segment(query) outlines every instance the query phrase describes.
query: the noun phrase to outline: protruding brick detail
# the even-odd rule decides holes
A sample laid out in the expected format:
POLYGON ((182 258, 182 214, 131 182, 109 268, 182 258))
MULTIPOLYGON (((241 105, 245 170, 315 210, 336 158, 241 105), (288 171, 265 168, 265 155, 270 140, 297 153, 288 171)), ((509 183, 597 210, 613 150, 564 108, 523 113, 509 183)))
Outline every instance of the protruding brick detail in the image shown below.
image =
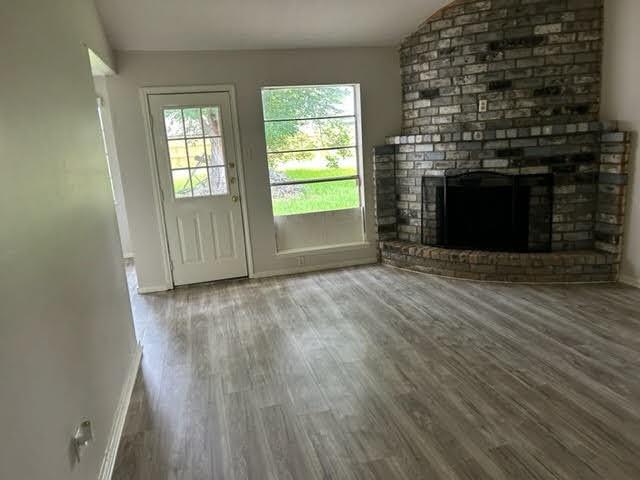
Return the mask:
POLYGON ((373 154, 373 170, 375 190, 374 197, 374 206, 376 225, 376 230, 378 241, 389 240, 397 238, 396 196, 395 181, 395 147, 392 145, 384 145, 386 146, 375 147, 373 154))
POLYGON ((592 250, 549 253, 510 253, 463 250, 455 250, 424 246, 400 241, 387 241, 380 244, 381 257, 382 263, 426 273, 471 280, 523 283, 568 283, 611 282, 617 279, 620 255, 592 250))
POLYGON ((600 250, 616 254, 620 254, 622 250, 622 240, 625 217, 625 197, 631 144, 629 132, 608 132, 602 134, 598 184, 597 208, 595 219, 595 247, 600 250))

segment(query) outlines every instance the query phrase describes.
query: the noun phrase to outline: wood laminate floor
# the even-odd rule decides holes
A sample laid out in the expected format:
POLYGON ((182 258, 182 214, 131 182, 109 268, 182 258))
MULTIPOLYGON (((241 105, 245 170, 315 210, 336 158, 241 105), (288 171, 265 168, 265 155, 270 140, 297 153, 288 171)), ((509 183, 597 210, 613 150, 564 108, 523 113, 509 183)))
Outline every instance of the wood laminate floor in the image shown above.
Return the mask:
POLYGON ((216 479, 354 479, 433 479, 574 479, 579 480, 640 479, 640 291, 619 285, 563 286, 517 286, 456 281, 376 265, 272 279, 233 281, 145 296, 135 294, 135 275, 129 271, 136 330, 145 350, 117 459, 113 480, 216 479))

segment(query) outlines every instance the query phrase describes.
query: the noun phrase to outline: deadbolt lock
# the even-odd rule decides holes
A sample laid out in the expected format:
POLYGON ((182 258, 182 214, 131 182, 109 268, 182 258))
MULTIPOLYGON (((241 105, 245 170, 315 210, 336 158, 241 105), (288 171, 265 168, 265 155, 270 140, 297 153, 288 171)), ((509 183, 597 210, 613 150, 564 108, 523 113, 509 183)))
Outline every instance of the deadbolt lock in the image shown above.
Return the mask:
POLYGON ((235 168, 235 164, 236 163, 232 162, 228 164, 229 168, 235 168))
POLYGON ((230 179, 230 183, 233 184, 236 182, 236 178, 235 177, 231 177, 230 179))

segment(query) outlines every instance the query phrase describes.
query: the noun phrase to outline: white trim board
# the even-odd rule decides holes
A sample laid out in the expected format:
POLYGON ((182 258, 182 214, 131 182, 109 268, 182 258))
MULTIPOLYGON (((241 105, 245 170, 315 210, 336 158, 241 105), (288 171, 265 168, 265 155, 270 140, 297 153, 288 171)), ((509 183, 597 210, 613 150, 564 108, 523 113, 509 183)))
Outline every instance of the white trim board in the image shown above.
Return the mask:
POLYGON ((632 277, 633 276, 625 275, 621 274, 619 277, 619 282, 636 288, 640 288, 640 279, 632 277))
POLYGON ((272 270, 252 273, 249 278, 264 278, 285 275, 304 273, 318 271, 328 270, 348 267, 362 265, 374 264, 378 263, 377 257, 375 257, 343 261, 320 265, 309 265, 277 270, 272 270))
POLYGON ((331 245, 282 250, 278 251, 276 255, 281 257, 307 255, 311 256, 315 254, 337 253, 357 250, 363 250, 376 247, 373 243, 364 241, 366 242, 357 242, 342 244, 331 245))
POLYGON ((170 285, 166 285, 154 286, 138 287, 137 290, 138 293, 141 294, 155 293, 168 291, 174 289, 174 285, 170 285))
POLYGON ((153 185, 153 201, 156 214, 158 230, 160 233, 160 240, 161 244, 164 276, 165 283, 173 288, 173 280, 171 271, 164 214, 161 201, 160 190, 156 158, 155 144, 152 132, 150 106, 149 101, 150 89, 142 88, 140 91, 140 99, 143 111, 143 116, 148 157, 153 185))
POLYGON ((98 477, 98 480, 111 480, 121 437, 124 427, 127 413, 140 364, 142 353, 142 346, 138 344, 132 356, 132 359, 116 410, 112 427, 107 443, 107 446, 98 477))

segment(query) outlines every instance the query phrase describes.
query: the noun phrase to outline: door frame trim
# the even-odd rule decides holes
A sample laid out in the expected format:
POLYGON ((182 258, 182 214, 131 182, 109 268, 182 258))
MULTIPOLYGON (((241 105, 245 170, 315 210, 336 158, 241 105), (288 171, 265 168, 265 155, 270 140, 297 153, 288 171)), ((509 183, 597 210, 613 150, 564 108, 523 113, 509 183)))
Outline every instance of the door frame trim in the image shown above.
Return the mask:
POLYGON ((139 93, 143 114, 148 156, 152 173, 153 199, 160 233, 163 258, 163 266, 167 290, 175 288, 171 266, 165 216, 162 202, 156 148, 153 133, 151 116, 150 95, 202 93, 228 93, 230 98, 233 135, 235 145, 238 183, 240 192, 242 219, 248 276, 253 278, 254 272, 252 243, 249 227, 244 176, 244 167, 240 134, 235 85, 229 84, 221 85, 199 85, 177 86, 143 87, 139 89, 139 93))

